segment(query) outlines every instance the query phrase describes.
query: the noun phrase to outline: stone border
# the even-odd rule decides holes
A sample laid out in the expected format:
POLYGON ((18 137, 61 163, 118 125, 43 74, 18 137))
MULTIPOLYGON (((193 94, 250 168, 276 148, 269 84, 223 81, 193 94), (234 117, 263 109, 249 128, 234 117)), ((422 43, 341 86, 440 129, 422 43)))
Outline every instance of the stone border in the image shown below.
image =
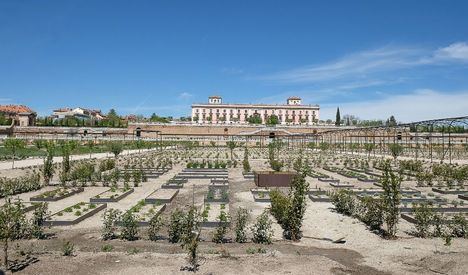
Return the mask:
POLYGON ((355 186, 355 185, 348 183, 342 183, 330 182, 329 185, 336 188, 354 188, 355 186))
POLYGON ((468 200, 468 193, 464 194, 459 194, 458 197, 459 198, 463 200, 468 200))
MULTIPOLYGON (((74 225, 82 221, 83 220, 88 218, 99 212, 107 207, 107 203, 104 203, 99 205, 94 209, 93 209, 87 213, 75 219, 70 221, 58 220, 55 221, 49 220, 44 221, 43 225, 48 226, 65 226, 74 225)), ((48 217, 51 217, 62 211, 59 211, 48 217)))
POLYGON ((334 182, 335 183, 339 183, 340 181, 339 179, 335 179, 330 177, 326 178, 322 177, 318 177, 318 180, 322 182, 326 182, 330 183, 334 182))
POLYGON ((103 192, 91 198, 90 199, 90 203, 95 203, 93 204, 100 203, 110 203, 117 202, 130 194, 134 192, 134 189, 132 188, 123 193, 119 196, 115 198, 95 198, 95 197, 105 193, 110 190, 110 189, 103 192))
POLYGON ((150 197, 161 189, 158 189, 154 191, 149 195, 145 198, 145 204, 162 204, 171 203, 174 198, 178 195, 179 191, 177 188, 175 192, 170 198, 166 199, 162 198, 150 198, 150 197))
POLYGON ((432 191, 435 192, 443 194, 464 194, 468 192, 468 191, 464 189, 462 190, 451 189, 447 190, 435 187, 432 187, 432 191))
POLYGON ((30 198, 29 200, 32 202, 53 202, 69 197, 82 192, 84 191, 84 188, 82 187, 71 187, 76 189, 72 192, 70 192, 60 197, 52 197, 54 198, 48 197, 44 197, 46 198, 39 197, 40 195, 35 196, 30 198))
POLYGON ((217 227, 222 223, 227 225, 227 227, 230 227, 231 223, 230 221, 225 222, 213 221, 201 221, 200 223, 199 221, 199 226, 202 227, 213 228, 217 227))

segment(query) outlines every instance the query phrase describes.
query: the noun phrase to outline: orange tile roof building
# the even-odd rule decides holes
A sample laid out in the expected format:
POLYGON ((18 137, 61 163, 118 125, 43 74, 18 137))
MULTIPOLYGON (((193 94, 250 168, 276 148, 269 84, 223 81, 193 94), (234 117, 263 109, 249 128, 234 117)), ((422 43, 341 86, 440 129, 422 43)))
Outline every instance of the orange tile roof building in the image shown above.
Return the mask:
POLYGON ((31 126, 35 125, 37 114, 30 108, 26 106, 22 105, 0 105, 0 115, 4 116, 7 119, 11 119, 14 121, 14 125, 19 126, 31 126))

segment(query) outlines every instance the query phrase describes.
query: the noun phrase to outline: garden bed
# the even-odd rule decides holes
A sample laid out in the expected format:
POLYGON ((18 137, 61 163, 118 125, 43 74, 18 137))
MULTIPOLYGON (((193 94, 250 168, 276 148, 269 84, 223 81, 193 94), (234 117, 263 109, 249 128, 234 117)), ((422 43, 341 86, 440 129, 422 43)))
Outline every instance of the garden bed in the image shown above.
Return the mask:
POLYGON ((229 201, 229 196, 227 188, 218 188, 212 187, 214 188, 209 188, 207 195, 205 197, 204 201, 207 203, 217 202, 222 203, 228 203, 229 201))
POLYGON ((48 217, 44 222, 44 226, 67 226, 76 224, 87 218, 88 218, 107 207, 107 203, 100 204, 96 204, 81 202, 69 207, 68 207, 63 210, 56 213, 48 217))
POLYGON ((326 194, 309 194, 309 198, 314 202, 331 202, 331 198, 326 194))
POLYGON ((322 182, 333 183, 339 183, 340 181, 341 180, 330 177, 319 177, 318 180, 322 182))
POLYGON ((84 191, 84 187, 79 187, 65 188, 61 187, 56 189, 42 193, 36 196, 30 198, 30 201, 44 202, 48 202, 57 201, 71 196, 75 194, 80 193, 84 191))
POLYGON ((171 203, 174 198, 176 197, 179 192, 179 190, 167 189, 158 189, 145 198, 145 203, 148 204, 158 204, 171 203))
POLYGON ((468 194, 464 193, 466 194, 462 194, 458 195, 458 199, 459 198, 463 200, 468 200, 468 194))
POLYGON ((453 189, 455 188, 442 188, 434 187, 433 186, 432 191, 443 194, 463 194, 467 193, 467 189, 461 188, 453 189))
MULTIPOLYGON (((229 215, 229 204, 217 203, 205 203, 203 207, 202 214, 202 221, 200 222, 200 226, 203 227, 210 227, 210 228, 219 226, 222 223, 218 220, 219 216, 222 211, 229 215)), ((225 223, 228 227, 229 226, 231 221, 229 219, 227 222, 223 222, 224 225, 225 223)))
POLYGON ((336 188, 354 188, 354 185, 349 183, 344 183, 330 182, 329 185, 336 188))
MULTIPOLYGON (((401 216, 401 218, 411 223, 416 224, 417 222, 416 218, 415 218, 414 214, 410 213, 402 213, 401 216)), ((447 212, 443 214, 445 219, 441 222, 445 224, 450 224, 451 222, 451 220, 454 215, 461 214, 459 213, 447 212)), ((464 219, 468 219, 468 213, 464 213, 462 215, 466 218, 464 219)))
POLYGON ((128 189, 120 188, 112 188, 110 189, 105 191, 91 198, 90 199, 90 203, 110 203, 117 202, 135 191, 134 190, 133 188, 128 189))
POLYGON ((165 209, 166 208, 166 204, 147 204, 146 205, 145 200, 141 200, 134 206, 127 211, 131 211, 135 214, 137 221, 138 226, 148 226, 151 219, 153 217, 156 215, 160 215, 165 209))

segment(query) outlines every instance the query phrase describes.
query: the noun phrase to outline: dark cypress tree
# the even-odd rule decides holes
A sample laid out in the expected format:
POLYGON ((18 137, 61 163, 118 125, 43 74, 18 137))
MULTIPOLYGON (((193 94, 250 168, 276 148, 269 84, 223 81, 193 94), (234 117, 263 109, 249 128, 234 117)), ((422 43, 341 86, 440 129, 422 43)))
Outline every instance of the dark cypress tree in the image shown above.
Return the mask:
POLYGON ((337 108, 336 117, 335 124, 336 126, 340 126, 341 122, 341 117, 339 107, 337 108))

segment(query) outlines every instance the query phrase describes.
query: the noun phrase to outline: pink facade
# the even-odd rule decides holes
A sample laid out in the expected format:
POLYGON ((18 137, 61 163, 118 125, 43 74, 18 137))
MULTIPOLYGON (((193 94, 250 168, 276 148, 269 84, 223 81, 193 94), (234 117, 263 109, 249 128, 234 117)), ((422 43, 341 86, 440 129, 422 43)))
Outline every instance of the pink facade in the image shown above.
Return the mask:
POLYGON ((252 116, 258 116, 262 119, 262 124, 265 124, 270 116, 274 115, 278 118, 279 124, 286 125, 311 125, 316 123, 319 119, 319 105, 301 105, 301 98, 293 97, 288 99, 287 104, 280 105, 260 104, 223 104, 220 96, 209 97, 209 102, 215 102, 217 103, 192 104, 192 122, 202 124, 243 124, 248 123, 248 119, 252 116))

